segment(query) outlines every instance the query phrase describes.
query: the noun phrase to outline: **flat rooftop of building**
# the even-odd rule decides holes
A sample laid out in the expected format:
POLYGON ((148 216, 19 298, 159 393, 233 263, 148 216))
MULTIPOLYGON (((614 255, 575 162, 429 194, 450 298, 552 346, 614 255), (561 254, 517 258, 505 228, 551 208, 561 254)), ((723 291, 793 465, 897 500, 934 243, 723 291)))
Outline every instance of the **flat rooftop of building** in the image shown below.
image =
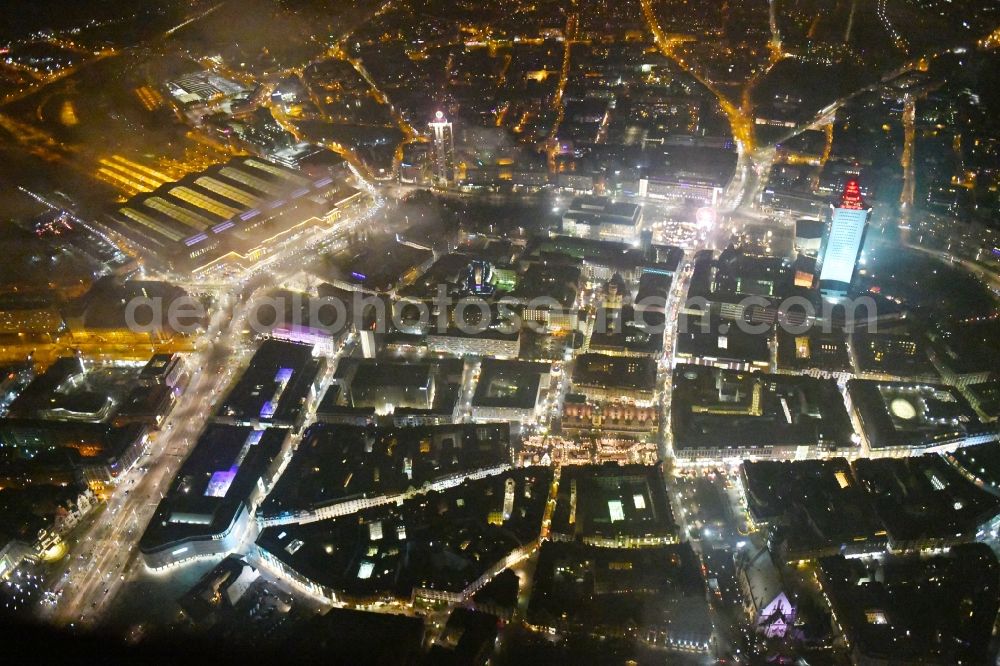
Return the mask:
POLYGON ((471 253, 450 252, 440 257, 416 281, 398 290, 401 296, 412 298, 429 299, 436 296, 440 287, 445 287, 449 294, 459 289, 462 278, 474 257, 471 253))
POLYGON ((205 265, 231 251, 242 253, 256 246, 259 241, 285 231, 310 218, 324 215, 334 206, 358 194, 356 190, 330 176, 315 178, 297 170, 257 157, 237 157, 171 182, 164 174, 144 172, 136 168, 132 173, 143 179, 162 184, 152 191, 136 195, 108 217, 112 226, 126 237, 150 250, 152 257, 159 255, 180 269, 205 265))
POLYGON ((398 386, 414 388, 427 388, 433 375, 434 367, 431 363, 411 363, 364 359, 357 363, 351 383, 352 389, 357 388, 372 390, 387 386, 398 386))
POLYGON ((299 416, 312 386, 321 370, 321 362, 312 356, 313 346, 267 339, 258 348, 245 371, 221 404, 217 412, 217 417, 234 419, 239 422, 267 422, 286 425, 294 423, 299 416))
POLYGON ((493 238, 485 236, 471 236, 460 242, 458 248, 460 252, 467 253, 478 258, 495 264, 504 265, 510 265, 522 251, 524 248, 507 238, 493 238))
POLYGON ((853 430, 839 389, 833 380, 800 376, 745 372, 684 363, 674 366, 671 410, 674 447, 681 449, 822 445, 830 450, 855 448, 852 440, 853 430))
POLYGON ((0 475, 7 475, 8 479, 20 478, 28 483, 53 483, 53 475, 61 483, 77 478, 80 468, 107 465, 113 474, 121 471, 121 457, 147 433, 147 427, 139 422, 117 426, 107 423, 94 423, 38 419, 0 418, 0 442, 4 442, 0 475))
POLYGON ((158 426, 167 406, 171 405, 171 395, 174 389, 165 384, 137 385, 125 398, 120 404, 115 417, 115 422, 120 423, 133 419, 138 419, 158 426))
POLYGON ((210 540, 230 527, 239 512, 256 490, 260 481, 281 451, 288 435, 285 429, 256 430, 249 427, 209 424, 171 482, 140 540, 140 549, 144 552, 157 552, 188 540, 210 540))
POLYGON ((987 417, 993 419, 1000 417, 1000 378, 994 378, 982 383, 967 385, 962 388, 975 402, 978 410, 987 417))
POLYGON ((640 267, 646 271, 663 273, 671 275, 677 270, 684 253, 680 247, 665 245, 653 245, 647 249, 639 248, 625 242, 562 235, 536 237, 529 244, 525 251, 525 256, 546 257, 562 255, 590 264, 609 267, 613 269, 634 270, 640 267))
POLYGON ((584 630, 609 635, 628 628, 640 632, 662 631, 678 641, 689 641, 707 645, 713 632, 699 561, 689 544, 627 549, 594 547, 570 542, 544 541, 541 547, 526 621, 539 626, 584 630))
POLYGON ((517 285, 510 295, 512 299, 528 300, 540 298, 552 299, 562 307, 572 306, 575 301, 578 291, 582 273, 581 268, 575 265, 559 265, 551 263, 536 262, 529 265, 523 274, 519 276, 517 285))
POLYGON ((672 283, 672 278, 669 274, 661 272, 644 272, 640 278, 634 301, 637 307, 654 308, 665 308, 672 283))
POLYGON ((508 342, 512 342, 519 339, 520 335, 520 331, 505 330, 501 328, 495 328, 491 325, 485 326, 478 324, 471 324, 464 327, 448 326, 444 331, 432 331, 427 334, 428 337, 442 337, 446 338, 496 340, 508 342))
POLYGON ((552 480, 552 470, 546 467, 526 467, 466 482, 459 486, 416 496, 401 503, 375 507, 347 516, 303 524, 281 525, 264 529, 256 544, 306 579, 331 589, 342 598, 364 599, 409 598, 416 587, 458 593, 517 548, 537 540, 552 480), (510 516, 504 511, 510 489, 510 516))
POLYGON ((671 274, 676 272, 684 258, 685 251, 679 247, 671 245, 653 244, 651 247, 652 255, 656 262, 651 267, 657 270, 664 270, 671 274))
POLYGON ((395 418, 410 417, 417 419, 424 417, 435 417, 438 423, 454 422, 455 409, 461 397, 462 384, 455 382, 436 384, 433 403, 427 408, 416 406, 396 406, 392 412, 395 418))
POLYGON ((661 326, 665 324, 665 317, 662 313, 645 311, 638 312, 631 306, 627 305, 620 308, 601 308, 595 316, 595 325, 589 341, 588 349, 596 353, 605 353, 616 355, 656 356, 662 352, 664 339, 661 326))
POLYGON ((4 418, 0 418, 0 438, 10 446, 34 450, 51 446, 75 449, 70 459, 80 464, 114 459, 126 450, 142 433, 142 426, 121 426, 123 422, 116 419, 146 416, 152 421, 167 404, 163 389, 142 385, 142 371, 134 366, 98 365, 86 362, 77 357, 61 357, 24 387, 12 402, 4 418))
POLYGON ((930 329, 927 333, 932 348, 936 351, 941 362, 956 374, 966 374, 984 372, 1000 374, 1000 354, 997 343, 1000 338, 1000 316, 995 315, 987 317, 978 317, 957 321, 942 322, 930 329))
POLYGON ((23 388, 15 400, 11 403, 8 414, 11 417, 31 418, 37 416, 39 410, 49 407, 54 394, 72 378, 81 377, 86 374, 85 366, 80 358, 72 356, 58 358, 42 373, 33 378, 29 384, 23 388))
POLYGON ((551 369, 551 364, 528 361, 489 359, 484 359, 481 364, 480 376, 472 400, 473 407, 505 407, 525 409, 534 409, 541 389, 548 387, 543 385, 551 369))
POLYGON ((696 257, 689 290, 689 297, 702 297, 714 301, 734 302, 745 296, 750 295, 767 298, 779 298, 790 293, 793 283, 794 274, 791 261, 783 257, 767 257, 744 254, 727 248, 715 259, 709 252, 696 257))
POLYGON ((534 238, 525 250, 525 254, 535 256, 546 253, 560 253, 579 260, 589 259, 598 261, 617 262, 621 260, 631 259, 634 266, 641 261, 643 254, 641 250, 623 242, 562 235, 550 236, 546 235, 534 238))
POLYGON ((946 539, 973 540, 981 526, 1000 512, 1000 498, 978 487, 939 455, 926 455, 901 458, 862 458, 854 461, 852 466, 857 480, 866 488, 879 518, 886 528, 892 542, 918 542, 929 539, 946 539))
POLYGON ((422 618, 405 615, 340 608, 331 608, 325 614, 316 616, 294 630, 286 640, 282 649, 285 654, 296 654, 296 660, 305 663, 359 666, 413 666, 422 660, 423 648, 424 622, 422 618))
POLYGON ((946 555, 886 557, 875 560, 853 559, 836 556, 820 560, 819 579, 838 621, 851 642, 856 657, 875 662, 933 663, 938 664, 985 663, 989 661, 991 636, 1000 598, 998 579, 1000 572, 996 557, 986 544, 967 544, 952 547, 946 555))
POLYGON ((927 355, 927 345, 922 339, 904 332, 857 332, 852 335, 852 345, 859 372, 870 373, 881 373, 892 376, 916 378, 925 377, 938 377, 937 372, 927 355))
POLYGON ((835 373, 852 373, 853 369, 851 363, 846 334, 841 331, 823 332, 819 326, 813 326, 810 330, 802 333, 791 333, 783 327, 778 327, 777 334, 778 347, 777 360, 779 368, 793 370, 817 369, 823 371, 835 373))
POLYGON ((624 357, 593 353, 577 356, 573 370, 573 386, 649 391, 653 391, 656 387, 657 365, 655 359, 644 357, 624 357))
POLYGON ((334 264, 339 278, 345 282, 368 290, 380 292, 388 291, 399 285, 407 274, 420 265, 430 261, 435 254, 430 250, 416 247, 397 241, 395 237, 386 235, 371 239, 362 245, 350 247, 341 252, 334 257, 334 264))
POLYGON ((918 449, 963 441, 971 437, 998 436, 996 427, 983 423, 958 389, 944 385, 853 379, 847 382, 847 390, 869 444, 872 449, 907 447, 918 449))
POLYGON ((755 332, 741 328, 736 322, 725 320, 715 315, 694 315, 683 313, 678 315, 675 353, 678 357, 700 359, 709 362, 731 362, 765 366, 770 363, 770 330, 755 332))
POLYGON ((990 442, 990 443, 960 448, 946 454, 946 458, 964 475, 978 486, 996 495, 1000 495, 1000 442, 990 442))
POLYGON ((163 353, 153 355, 142 369, 139 375, 140 379, 148 381, 160 381, 179 361, 179 357, 175 354, 163 353))
MULTIPOLYGON (((340 359, 334 377, 335 381, 328 387, 317 408, 317 416, 320 421, 330 420, 350 414, 374 413, 376 409, 389 405, 386 396, 399 386, 425 393, 428 400, 433 399, 428 406, 392 404, 392 413, 398 416, 405 414, 435 414, 445 417, 453 413, 459 397, 464 360, 454 358, 443 358, 417 362, 385 359, 340 359), (433 392, 429 390, 433 382, 433 392)), ((423 341, 422 336, 416 336, 418 340, 423 341)), ((390 333, 387 338, 396 336, 390 333)))
POLYGON ((649 537, 671 540, 676 539, 678 531, 666 493, 666 484, 659 466, 605 464, 601 465, 563 466, 556 506, 552 518, 552 531, 578 539, 621 539, 649 537))
POLYGON ((636 204, 623 201, 615 201, 606 197, 592 196, 580 196, 573 199, 565 212, 566 215, 575 215, 581 213, 633 221, 637 219, 642 208, 636 204))
POLYGON ((817 240, 822 238, 826 228, 826 224, 823 220, 804 218, 800 218, 796 220, 794 230, 796 238, 811 239, 817 240))
POLYGON ((509 424, 504 423, 480 425, 466 424, 389 428, 316 423, 306 431, 290 463, 261 507, 262 516, 278 516, 313 510, 347 499, 399 493, 457 474, 466 473, 510 462, 509 424))
POLYGON ((865 550, 881 550, 885 543, 885 530, 875 515, 871 500, 863 488, 855 479, 846 458, 834 458, 827 460, 776 461, 745 461, 740 472, 750 515, 755 522, 781 525, 787 536, 787 551, 789 559, 818 550, 848 546, 865 550))

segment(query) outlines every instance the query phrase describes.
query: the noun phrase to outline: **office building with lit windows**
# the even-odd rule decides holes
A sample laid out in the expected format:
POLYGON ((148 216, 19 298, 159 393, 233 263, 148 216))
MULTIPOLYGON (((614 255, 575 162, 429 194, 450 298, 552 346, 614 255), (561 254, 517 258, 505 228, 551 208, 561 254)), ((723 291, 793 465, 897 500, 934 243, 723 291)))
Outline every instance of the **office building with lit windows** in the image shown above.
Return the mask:
POLYGON ((825 297, 836 298, 846 296, 851 283, 860 254, 867 226, 872 210, 862 199, 858 180, 852 179, 847 182, 839 205, 833 206, 830 231, 823 257, 820 279, 820 291, 825 297))

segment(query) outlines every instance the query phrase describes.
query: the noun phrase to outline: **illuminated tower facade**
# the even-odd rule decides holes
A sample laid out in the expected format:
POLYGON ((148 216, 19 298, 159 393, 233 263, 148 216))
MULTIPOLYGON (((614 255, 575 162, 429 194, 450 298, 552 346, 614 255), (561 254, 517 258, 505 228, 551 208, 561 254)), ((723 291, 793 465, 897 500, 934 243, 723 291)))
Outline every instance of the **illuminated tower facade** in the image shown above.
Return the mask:
POLYGON ((433 178, 436 185, 448 185, 453 182, 455 173, 453 125, 447 119, 442 112, 438 111, 435 115, 435 120, 429 123, 433 138, 433 178))
POLYGON ((862 199, 859 183, 855 178, 847 182, 839 205, 832 206, 831 227, 823 257, 820 275, 820 291, 825 297, 836 298, 846 296, 857 265, 872 209, 862 199))
POLYGON ((513 511, 515 495, 515 490, 516 484, 513 478, 508 478, 505 483, 505 491, 503 509, 503 518, 506 522, 511 516, 513 511))

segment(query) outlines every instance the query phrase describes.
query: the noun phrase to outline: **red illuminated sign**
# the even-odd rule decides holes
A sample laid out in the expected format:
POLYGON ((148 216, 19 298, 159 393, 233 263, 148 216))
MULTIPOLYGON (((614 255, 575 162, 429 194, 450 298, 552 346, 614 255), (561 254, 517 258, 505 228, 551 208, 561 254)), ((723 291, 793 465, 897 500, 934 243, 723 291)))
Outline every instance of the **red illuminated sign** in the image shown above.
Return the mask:
POLYGON ((862 200, 859 182, 855 179, 851 179, 846 183, 839 208, 859 210, 864 209, 864 204, 862 200))

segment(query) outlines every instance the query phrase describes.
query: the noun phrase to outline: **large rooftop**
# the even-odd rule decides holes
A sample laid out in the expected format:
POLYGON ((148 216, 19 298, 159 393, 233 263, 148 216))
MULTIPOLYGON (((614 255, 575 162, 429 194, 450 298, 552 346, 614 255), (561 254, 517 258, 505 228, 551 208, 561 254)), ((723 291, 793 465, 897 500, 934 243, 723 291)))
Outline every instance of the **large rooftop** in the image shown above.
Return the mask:
POLYGON ((660 467, 654 466, 604 464, 606 465, 563 466, 556 506, 552 518, 552 530, 572 538, 594 543, 628 545, 633 542, 668 543, 677 540, 677 529, 666 493, 666 486, 660 467))
POLYGON ((149 385, 144 379, 142 369, 133 366, 99 365, 86 362, 77 357, 64 357, 58 359, 43 373, 21 390, 0 422, 0 449, 5 448, 1 474, 26 480, 32 477, 31 469, 67 470, 70 466, 110 464, 109 471, 115 477, 128 462, 121 459, 128 449, 144 434, 145 430, 158 424, 172 404, 171 388, 164 385, 149 385))
POLYGON ((566 629, 580 629, 597 634, 614 635, 626 630, 636 630, 641 633, 662 632, 668 637, 664 644, 679 647, 687 642, 689 651, 707 643, 713 631, 698 559, 689 544, 633 549, 603 548, 573 543, 546 541, 542 545, 526 618, 533 625, 566 629))
POLYGON ((852 346, 856 359, 859 373, 870 373, 912 378, 937 377, 937 372, 927 355, 926 344, 919 338, 903 332, 896 333, 870 332, 855 332, 852 337, 852 346))
POLYGON ((799 371, 813 369, 833 373, 849 373, 853 372, 848 347, 847 336, 844 332, 835 330, 827 332, 822 331, 819 326, 814 326, 808 332, 792 333, 779 326, 777 333, 777 364, 783 370, 799 371))
POLYGON ((458 424, 454 425, 401 428, 383 428, 325 424, 313 425, 307 430, 290 463, 261 507, 262 516, 268 517, 311 511, 336 502, 354 498, 401 493, 410 488, 419 488, 448 476, 503 464, 510 460, 509 426, 505 423, 483 425, 458 424))
POLYGON ((947 458, 964 476, 985 489, 994 494, 1000 495, 1000 442, 991 442, 984 444, 961 448, 947 454, 947 458))
POLYGON ((261 344, 240 379, 221 403, 217 413, 218 418, 238 423, 260 423, 280 425, 294 425, 301 415, 306 400, 321 369, 321 361, 313 358, 313 346, 268 339, 261 344))
POLYGON ((255 247, 264 238, 285 232, 310 218, 326 214, 332 206, 356 194, 356 190, 337 182, 331 177, 312 178, 304 173, 258 157, 240 157, 163 185, 151 192, 136 195, 110 216, 114 229, 181 270, 205 265, 231 251, 242 254, 255 247))
POLYGON ((848 381, 847 390, 871 449, 905 448, 918 449, 947 445, 959 445, 998 438, 996 427, 983 423, 957 388, 935 384, 918 384, 856 379, 848 381))
POLYGON ((664 344, 664 337, 661 328, 664 322, 664 315, 660 312, 638 312, 631 305, 620 308, 601 308, 596 314, 595 328, 588 341, 588 349, 593 352, 627 356, 656 356, 662 352, 664 344))
POLYGON ((473 406, 482 407, 505 407, 531 409, 535 407, 540 390, 548 387, 542 385, 543 380, 547 379, 550 368, 550 364, 527 361, 484 359, 481 365, 480 375, 472 401, 473 406))
POLYGON ((739 325, 733 321, 727 321, 714 314, 696 314, 682 313, 678 316, 675 353, 678 358, 695 360, 708 364, 724 364, 731 368, 734 364, 749 366, 768 367, 771 358, 769 346, 771 330, 757 332, 739 325))
POLYGON ((851 642, 855 658, 885 663, 923 663, 934 664, 987 663, 993 625, 998 607, 998 563, 990 548, 983 544, 954 546, 946 555, 893 557, 877 560, 847 559, 840 555, 824 559, 820 563, 819 579, 838 621, 851 642))
POLYGON ((459 593, 513 550, 538 538, 552 477, 550 468, 528 467, 468 482, 441 492, 433 491, 407 500, 401 505, 382 505, 347 516, 298 525, 281 525, 264 529, 257 542, 259 547, 300 575, 342 597, 361 599, 410 598, 416 587, 459 593))
POLYGON ((282 429, 255 430, 249 427, 210 425, 206 429, 172 481, 140 541, 140 549, 146 552, 160 551, 186 540, 211 540, 229 528, 281 451, 288 433, 282 429))
POLYGON ((672 422, 675 447, 683 449, 716 448, 738 449, 747 447, 820 445, 830 450, 852 447, 852 429, 843 401, 834 381, 802 376, 744 372, 690 364, 677 364, 673 374, 672 422))
POLYGON ((956 374, 987 373, 1000 374, 1000 352, 996 343, 1000 336, 1000 316, 994 315, 990 317, 971 318, 955 321, 942 322, 928 331, 928 336, 940 362, 951 372, 956 374))
POLYGON ((581 279, 582 271, 578 266, 570 265, 560 265, 553 263, 538 262, 530 264, 524 272, 519 276, 517 285, 507 298, 515 302, 529 302, 535 299, 544 299, 546 304, 553 300, 563 307, 571 307, 576 299, 581 279))
POLYGON ((869 494, 877 516, 887 529, 891 545, 897 548, 908 547, 921 547, 926 544, 974 540, 980 528, 1000 513, 1000 499, 975 485, 938 454, 902 458, 861 458, 853 462, 855 477, 869 494))
POLYGON ((855 479, 846 458, 787 462, 769 461, 743 462, 741 476, 747 499, 749 514, 757 524, 766 523, 772 526, 773 534, 782 534, 776 548, 789 560, 813 556, 818 553, 855 552, 878 552, 885 547, 885 530, 875 515, 872 504, 863 487, 855 479))
POLYGON ((605 197, 587 196, 573 198, 565 214, 574 216, 587 214, 618 223, 635 223, 638 219, 642 209, 636 204, 622 201, 615 201, 605 197))
POLYGON ((336 255, 333 260, 336 276, 344 283, 352 287, 378 292, 388 291, 400 285, 408 275, 416 276, 420 271, 415 271, 416 267, 429 263, 435 254, 430 250, 403 243, 390 236, 380 236, 371 239, 362 246, 348 248, 336 255))
POLYGON ((573 370, 573 387, 593 387, 611 389, 631 389, 649 392, 655 390, 657 366, 653 359, 644 357, 623 357, 592 353, 577 356, 573 370))

